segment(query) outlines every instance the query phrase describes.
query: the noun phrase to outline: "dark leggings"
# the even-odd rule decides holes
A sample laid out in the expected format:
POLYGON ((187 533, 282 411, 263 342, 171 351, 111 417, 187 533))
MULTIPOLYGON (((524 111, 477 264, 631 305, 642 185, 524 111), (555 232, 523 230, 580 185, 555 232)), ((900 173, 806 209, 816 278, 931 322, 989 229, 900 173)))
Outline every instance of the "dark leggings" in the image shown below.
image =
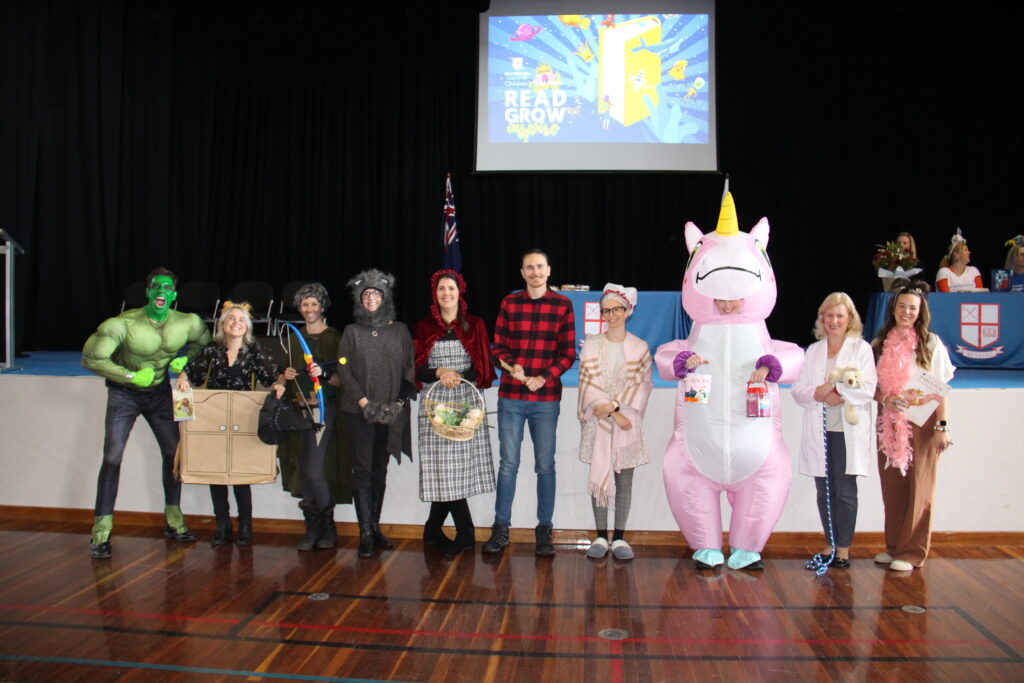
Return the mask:
MULTIPOLYGON (((234 493, 237 509, 237 517, 241 523, 252 522, 252 497, 250 485, 233 485, 234 493)), ((230 507, 228 499, 228 485, 210 485, 210 491, 214 509, 218 522, 225 522, 230 520, 230 507)))
POLYGON ((318 446, 315 432, 311 431, 302 432, 302 451, 298 460, 298 465, 302 489, 302 503, 321 509, 327 508, 333 504, 332 495, 324 473, 324 464, 330 443, 334 436, 336 416, 336 402, 326 401, 323 435, 318 446))
POLYGON ((169 381, 158 386, 147 389, 137 390, 108 385, 108 396, 105 423, 105 435, 103 459, 98 477, 95 516, 112 515, 118 488, 120 467, 126 442, 137 417, 141 414, 147 421, 157 441, 162 456, 162 475, 165 506, 179 506, 181 486, 173 474, 174 458, 179 439, 179 428, 173 417, 171 390, 169 381))
POLYGON ((377 491, 386 485, 388 462, 387 444, 389 429, 387 425, 375 424, 366 421, 361 414, 344 413, 345 423, 352 449, 352 490, 372 489, 377 491))

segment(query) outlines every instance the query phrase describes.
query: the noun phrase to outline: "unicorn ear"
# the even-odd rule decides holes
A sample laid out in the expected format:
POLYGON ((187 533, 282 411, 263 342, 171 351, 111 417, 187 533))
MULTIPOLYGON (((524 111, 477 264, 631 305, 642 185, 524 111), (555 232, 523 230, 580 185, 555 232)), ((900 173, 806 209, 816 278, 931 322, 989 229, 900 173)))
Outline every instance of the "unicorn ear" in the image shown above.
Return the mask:
POLYGON ((770 230, 768 221, 766 217, 762 217, 758 223, 749 231, 749 234, 761 243, 763 247, 767 247, 769 239, 770 230))
POLYGON ((693 251, 699 241, 703 236, 703 234, 697 226, 692 222, 687 222, 684 229, 684 235, 688 253, 693 251))

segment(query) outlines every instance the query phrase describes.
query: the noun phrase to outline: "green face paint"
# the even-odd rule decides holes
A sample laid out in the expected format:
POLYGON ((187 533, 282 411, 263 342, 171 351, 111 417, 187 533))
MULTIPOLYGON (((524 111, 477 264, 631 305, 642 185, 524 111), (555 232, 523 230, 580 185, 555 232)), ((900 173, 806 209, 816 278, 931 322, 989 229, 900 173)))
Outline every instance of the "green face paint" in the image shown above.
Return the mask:
POLYGON ((147 317, 154 321, 161 322, 167 317, 167 313, 176 299, 177 295, 173 279, 165 275, 155 275, 146 291, 147 297, 147 303, 144 309, 147 317))

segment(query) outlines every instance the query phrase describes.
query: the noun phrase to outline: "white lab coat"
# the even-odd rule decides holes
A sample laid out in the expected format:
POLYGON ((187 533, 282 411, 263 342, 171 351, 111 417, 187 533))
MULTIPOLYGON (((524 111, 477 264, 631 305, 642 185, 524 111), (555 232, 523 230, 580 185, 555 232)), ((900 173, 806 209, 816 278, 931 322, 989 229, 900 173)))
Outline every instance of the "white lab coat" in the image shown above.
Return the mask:
MULTIPOLYGON (((858 337, 846 337, 835 359, 835 368, 857 367, 863 376, 861 387, 855 389, 839 382, 836 387, 846 404, 853 405, 859 418, 858 424, 852 425, 846 421, 844 408, 843 415, 847 475, 865 476, 874 469, 876 457, 876 407, 873 399, 877 383, 877 378, 873 353, 869 343, 858 337)), ((825 477, 822 410, 825 404, 813 400, 815 388, 825 381, 827 357, 827 339, 812 344, 807 350, 801 373, 792 386, 793 397, 804 410, 802 434, 798 465, 798 471, 806 476, 825 477)))

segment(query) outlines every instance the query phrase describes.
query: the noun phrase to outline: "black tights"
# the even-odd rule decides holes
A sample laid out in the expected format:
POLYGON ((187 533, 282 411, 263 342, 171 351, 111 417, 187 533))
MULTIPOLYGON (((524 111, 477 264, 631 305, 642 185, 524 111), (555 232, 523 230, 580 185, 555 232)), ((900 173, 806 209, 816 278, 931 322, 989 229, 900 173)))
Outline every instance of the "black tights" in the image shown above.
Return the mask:
MULTIPOLYGON (((230 522, 230 507, 228 499, 228 485, 210 485, 210 492, 216 518, 219 524, 230 522)), ((234 493, 237 509, 237 516, 240 523, 251 523, 252 517, 252 497, 250 485, 233 485, 234 493)))

